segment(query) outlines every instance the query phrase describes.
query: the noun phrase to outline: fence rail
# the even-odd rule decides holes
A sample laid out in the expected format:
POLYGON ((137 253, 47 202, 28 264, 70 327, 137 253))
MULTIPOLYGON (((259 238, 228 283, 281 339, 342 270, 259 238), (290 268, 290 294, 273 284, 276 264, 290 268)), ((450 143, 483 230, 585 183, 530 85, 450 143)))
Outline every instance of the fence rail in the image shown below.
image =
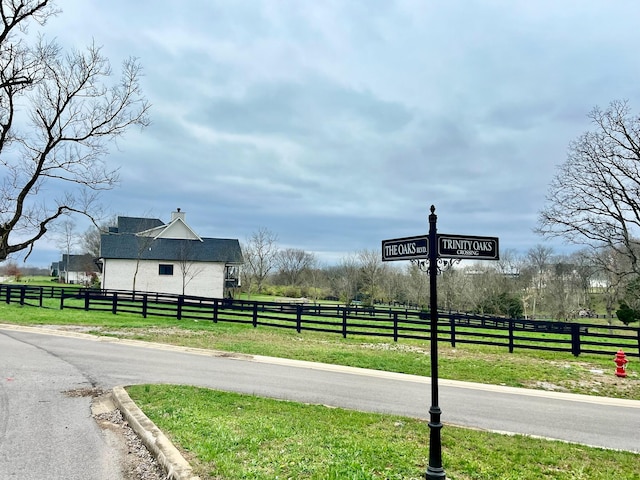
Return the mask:
MULTIPOLYGON (((428 312, 406 309, 335 305, 248 301, 199 297, 158 293, 54 287, 43 287, 2 284, 0 288, 0 298, 6 302, 42 307, 44 298, 59 298, 61 309, 78 309, 132 314, 147 317, 159 317, 217 322, 230 322, 258 326, 293 329, 299 332, 312 331, 338 334, 344 336, 368 336, 389 338, 396 342, 402 339, 430 340, 430 316, 428 312)), ((618 349, 623 349, 628 356, 640 358, 640 328, 626 326, 500 318, 439 311, 438 330, 439 339, 455 347, 459 344, 493 345, 506 348, 511 353, 516 349, 568 352, 576 356, 583 354, 613 355, 618 349)))

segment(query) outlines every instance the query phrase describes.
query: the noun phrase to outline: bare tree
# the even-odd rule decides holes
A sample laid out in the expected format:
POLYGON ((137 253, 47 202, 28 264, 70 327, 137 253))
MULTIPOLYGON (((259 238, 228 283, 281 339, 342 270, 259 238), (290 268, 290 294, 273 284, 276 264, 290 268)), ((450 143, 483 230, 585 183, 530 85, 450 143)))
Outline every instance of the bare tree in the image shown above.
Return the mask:
POLYGON ((67 218, 57 224, 55 227, 56 242, 58 247, 66 256, 65 276, 64 281, 65 283, 69 283, 69 270, 72 252, 74 251, 78 243, 78 239, 76 231, 76 224, 71 219, 67 218))
POLYGON ((625 276, 617 273, 627 271, 628 258, 611 249, 602 249, 594 254, 591 258, 593 259, 599 274, 600 288, 605 304, 605 309, 607 313, 607 321, 611 325, 611 319, 616 305, 623 297, 626 289, 624 279, 625 276))
POLYGON ((595 129, 582 135, 570 144, 567 160, 559 169, 550 185, 545 207, 540 213, 538 231, 545 235, 562 237, 573 243, 588 245, 596 249, 608 248, 628 258, 628 271, 618 273, 640 275, 640 117, 632 114, 627 102, 614 100, 604 112, 597 107, 588 114, 595 129))
POLYGON ((395 301, 400 302, 406 302, 406 291, 404 277, 404 273, 401 267, 396 265, 384 264, 382 272, 379 291, 383 302, 390 303, 395 301))
POLYGON ((543 296, 544 289, 548 275, 548 269, 553 249, 539 244, 532 248, 527 253, 527 259, 532 268, 533 274, 533 281, 531 313, 532 318, 535 318, 538 305, 543 296))
POLYGON ((155 238, 154 236, 142 235, 136 234, 136 260, 134 272, 132 278, 132 291, 136 293, 136 289, 137 275, 138 275, 141 263, 146 252, 151 249, 153 244, 154 244, 155 238))
POLYGON ((15 282, 19 282, 21 279, 23 274, 21 270, 15 262, 11 261, 4 267, 4 274, 10 277, 13 277, 15 282))
POLYGON ((194 260, 195 255, 193 242, 199 241, 197 240, 191 240, 184 239, 175 241, 179 242, 177 261, 181 276, 182 288, 182 295, 185 295, 186 288, 190 282, 204 270, 203 264, 194 260))
POLYGON ((96 206, 97 194, 102 190, 114 188, 118 180, 118 171, 104 160, 108 143, 123 135, 131 125, 145 126, 149 123, 148 112, 149 106, 139 87, 142 66, 133 58, 124 61, 121 78, 114 82, 109 61, 101 53, 101 48, 92 44, 83 51, 73 50, 65 53, 55 42, 45 42, 41 37, 29 44, 28 27, 34 24, 42 26, 52 16, 58 13, 49 0, 3 0, 0 4, 0 166, 2 180, 0 184, 0 261, 12 253, 27 250, 25 261, 36 243, 59 217, 72 213, 85 215, 92 219, 96 206), (60 192, 57 197, 50 197, 52 191, 60 192))
POLYGON ((260 292, 266 279, 270 272, 275 268, 276 262, 276 257, 278 253, 277 236, 267 228, 261 227, 258 231, 254 232, 247 240, 243 247, 243 255, 245 262, 243 273, 244 276, 243 283, 247 288, 250 297, 254 284, 257 292, 260 292))
POLYGON ((591 291, 592 280, 598 269, 596 263, 590 254, 591 250, 583 249, 583 250, 576 252, 570 256, 570 261, 573 265, 574 273, 577 279, 580 289, 580 296, 579 303, 580 307, 590 310, 592 308, 590 295, 591 291))
POLYGON ((329 281, 334 294, 340 301, 349 304, 355 299, 359 288, 359 263, 355 254, 348 254, 342 258, 337 266, 331 267, 328 273, 329 281))
POLYGON ((567 321, 575 316, 579 310, 582 291, 579 277, 574 264, 567 258, 556 258, 551 269, 550 267, 547 278, 546 293, 546 309, 554 319, 567 321))
POLYGON ((373 305, 375 301, 381 293, 381 283, 384 272, 388 269, 387 264, 383 263, 380 254, 377 250, 365 250, 358 251, 357 257, 360 267, 360 274, 362 281, 363 292, 368 296, 367 303, 373 305))
POLYGON ((308 295, 316 302, 319 298, 323 298, 329 295, 330 288, 329 269, 320 263, 315 255, 312 263, 308 269, 308 273, 306 276, 309 289, 308 295))
POLYGON ((307 271, 314 265, 315 261, 314 255, 301 249, 288 248, 278 251, 275 259, 278 270, 278 274, 283 281, 288 285, 293 286, 299 285, 302 279, 303 274, 307 271))
POLYGON ((111 219, 105 222, 96 223, 88 228, 82 235, 80 240, 83 252, 90 254, 95 258, 100 257, 101 235, 107 233, 108 233, 110 226, 117 224, 117 217, 112 217, 111 219))

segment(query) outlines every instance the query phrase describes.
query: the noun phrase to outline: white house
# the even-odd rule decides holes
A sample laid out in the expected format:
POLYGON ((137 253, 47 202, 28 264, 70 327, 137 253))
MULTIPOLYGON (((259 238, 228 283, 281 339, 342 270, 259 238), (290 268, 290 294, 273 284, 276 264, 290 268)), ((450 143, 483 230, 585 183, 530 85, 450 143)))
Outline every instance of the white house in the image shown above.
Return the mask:
POLYGON ((57 277, 59 282, 66 283, 89 285, 93 282, 94 277, 100 272, 94 258, 89 254, 75 255, 77 254, 63 254, 62 259, 58 262, 54 262, 51 266, 51 275, 57 277))
POLYGON ((117 217, 118 226, 109 228, 109 233, 101 235, 100 260, 102 271, 102 288, 107 289, 155 292, 222 298, 229 295, 232 288, 238 286, 240 266, 244 263, 238 239, 202 238, 193 231, 185 221, 185 214, 178 209, 172 215, 171 220, 167 225, 158 219, 127 217, 117 217))

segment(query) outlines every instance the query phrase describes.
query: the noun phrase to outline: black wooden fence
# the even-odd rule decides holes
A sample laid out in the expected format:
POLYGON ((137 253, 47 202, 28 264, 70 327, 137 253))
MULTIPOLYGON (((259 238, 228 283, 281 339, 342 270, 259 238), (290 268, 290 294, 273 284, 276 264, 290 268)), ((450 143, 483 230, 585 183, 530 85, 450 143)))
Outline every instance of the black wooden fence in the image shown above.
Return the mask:
MULTIPOLYGON (((0 285, 0 298, 7 303, 19 303, 24 305, 43 306, 43 298, 59 298, 60 309, 78 309, 140 315, 144 317, 161 317, 218 322, 229 322, 259 326, 294 329, 298 332, 309 331, 333 333, 348 336, 363 336, 386 337, 396 342, 400 339, 430 340, 430 312, 409 309, 299 303, 266 302, 198 297, 157 293, 53 287, 35 287, 24 285, 0 285)), ((600 354, 613 356, 618 349, 623 349, 628 357, 640 357, 640 327, 573 322, 539 321, 490 317, 449 312, 439 312, 438 333, 440 340, 454 347, 460 344, 490 345, 504 347, 510 352, 518 348, 572 353, 575 357, 581 354, 600 354)))

